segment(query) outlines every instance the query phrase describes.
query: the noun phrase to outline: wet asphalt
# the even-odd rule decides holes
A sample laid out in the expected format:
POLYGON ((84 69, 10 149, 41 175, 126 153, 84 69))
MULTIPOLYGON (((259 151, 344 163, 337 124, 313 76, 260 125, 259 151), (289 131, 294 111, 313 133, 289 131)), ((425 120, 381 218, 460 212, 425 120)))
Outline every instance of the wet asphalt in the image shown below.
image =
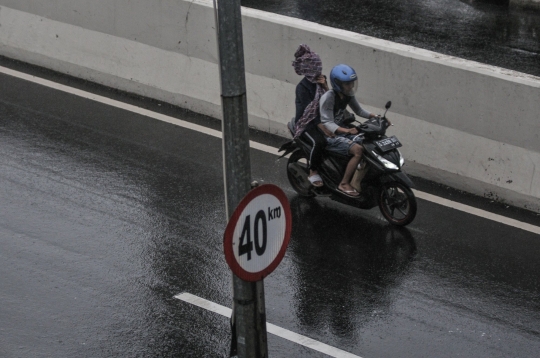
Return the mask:
POLYGON ((410 0, 406 1, 384 0, 341 0, 337 1, 317 0, 241 0, 243 6, 307 20, 328 26, 343 29, 370 36, 429 50, 448 55, 475 61, 533 75, 540 76, 540 11, 514 8, 509 6, 508 0, 410 0))
MULTIPOLYGON (((0 74, 0 305, 0 357, 227 357, 230 333, 227 319, 172 298, 183 291, 231 307, 231 274, 223 257, 222 236, 226 224, 220 139, 0 74)), ((540 236, 419 199, 416 221, 403 230, 388 225, 377 210, 361 211, 324 199, 306 200, 295 195, 287 181, 284 161, 269 153, 251 150, 252 179, 281 186, 289 198, 293 216, 293 233, 284 261, 265 281, 267 319, 271 323, 366 358, 383 357, 535 357, 540 350, 540 236)), ((0 63, 93 92, 218 129, 219 122, 159 103, 1 59, 0 63)), ((540 226, 540 216, 465 194, 415 178, 420 189, 540 226)), ((322 357, 326 356, 269 334, 270 357, 322 357)), ((251 139, 277 146, 283 139, 253 132, 251 139)))

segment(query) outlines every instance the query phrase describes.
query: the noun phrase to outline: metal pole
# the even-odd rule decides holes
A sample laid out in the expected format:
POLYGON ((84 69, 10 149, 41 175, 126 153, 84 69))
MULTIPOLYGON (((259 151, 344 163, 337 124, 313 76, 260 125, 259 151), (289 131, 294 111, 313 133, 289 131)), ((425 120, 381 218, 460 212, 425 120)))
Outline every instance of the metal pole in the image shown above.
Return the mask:
MULTIPOLYGON (((247 109, 245 75, 240 0, 217 0, 217 15, 218 47, 219 51, 223 117, 222 127, 223 137, 224 180, 227 218, 231 216, 241 200, 250 190, 251 176, 249 148, 249 133, 247 109)), ((268 356, 267 349, 267 339, 263 281, 252 283, 244 281, 233 274, 233 320, 236 331, 233 335, 236 339, 237 354, 239 358, 264 358, 268 356)))

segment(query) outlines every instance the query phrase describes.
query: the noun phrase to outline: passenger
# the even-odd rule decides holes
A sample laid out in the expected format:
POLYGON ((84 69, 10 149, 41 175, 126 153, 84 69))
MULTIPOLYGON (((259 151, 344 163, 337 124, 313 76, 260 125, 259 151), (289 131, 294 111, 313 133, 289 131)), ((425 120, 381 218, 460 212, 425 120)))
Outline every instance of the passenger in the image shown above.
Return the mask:
POLYGON ((352 157, 349 161, 342 179, 338 187, 341 192, 351 197, 356 197, 360 195, 350 184, 351 178, 360 161, 363 151, 362 143, 363 137, 358 132, 356 128, 351 128, 345 127, 343 123, 346 119, 346 107, 349 106, 358 116, 366 118, 372 118, 377 116, 362 108, 355 97, 358 82, 356 72, 348 65, 341 64, 336 66, 331 70, 330 79, 332 90, 326 92, 320 99, 320 107, 321 123, 333 134, 326 137, 327 143, 327 150, 346 155, 350 154, 352 157))
POLYGON ((314 187, 320 187, 324 185, 322 179, 318 173, 318 168, 321 162, 322 152, 326 143, 326 139, 322 132, 327 132, 328 136, 332 134, 322 125, 320 120, 319 101, 321 97, 328 89, 326 78, 322 73, 322 62, 318 54, 312 52, 307 45, 301 43, 294 55, 295 59, 292 64, 297 74, 305 76, 297 85, 295 102, 296 106, 295 125, 295 138, 300 137, 313 145, 309 159, 309 167, 310 173, 308 179, 314 187))

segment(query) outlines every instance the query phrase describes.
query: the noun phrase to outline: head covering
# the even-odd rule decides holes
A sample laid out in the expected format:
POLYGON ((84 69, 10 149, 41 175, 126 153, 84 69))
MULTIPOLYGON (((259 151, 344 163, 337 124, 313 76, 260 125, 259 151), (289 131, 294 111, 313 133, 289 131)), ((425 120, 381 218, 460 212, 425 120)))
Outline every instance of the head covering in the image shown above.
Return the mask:
POLYGON ((315 83, 316 78, 322 74, 322 62, 318 54, 314 52, 312 52, 308 46, 304 44, 301 44, 296 51, 294 55, 295 59, 292 64, 297 74, 305 76, 310 82, 315 83))
MULTIPOLYGON (((322 75, 322 62, 318 54, 312 52, 308 46, 304 44, 301 44, 296 51, 294 55, 296 59, 291 63, 297 74, 305 76, 310 82, 315 83, 318 76, 322 75)), ((295 125, 295 133, 294 138, 296 138, 304 132, 308 124, 318 116, 319 112, 319 104, 320 98, 325 91, 321 84, 317 84, 317 90, 314 98, 310 104, 306 107, 302 116, 298 120, 295 125)))

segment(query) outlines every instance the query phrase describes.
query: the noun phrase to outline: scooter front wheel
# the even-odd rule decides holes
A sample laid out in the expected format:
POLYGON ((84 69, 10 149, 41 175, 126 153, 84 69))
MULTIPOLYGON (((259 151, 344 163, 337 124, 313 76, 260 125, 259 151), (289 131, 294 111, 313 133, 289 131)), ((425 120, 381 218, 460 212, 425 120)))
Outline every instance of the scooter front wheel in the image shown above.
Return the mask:
POLYGON ((287 176, 290 183, 294 190, 300 195, 306 197, 312 197, 315 195, 311 189, 311 185, 308 179, 309 174, 308 161, 306 156, 302 150, 295 150, 289 158, 287 166, 287 176))
POLYGON ((391 224, 402 226, 407 225, 413 221, 416 215, 417 209, 417 203, 414 194, 411 189, 399 182, 393 181, 395 182, 386 183, 382 185, 379 196, 379 207, 382 214, 391 224))

